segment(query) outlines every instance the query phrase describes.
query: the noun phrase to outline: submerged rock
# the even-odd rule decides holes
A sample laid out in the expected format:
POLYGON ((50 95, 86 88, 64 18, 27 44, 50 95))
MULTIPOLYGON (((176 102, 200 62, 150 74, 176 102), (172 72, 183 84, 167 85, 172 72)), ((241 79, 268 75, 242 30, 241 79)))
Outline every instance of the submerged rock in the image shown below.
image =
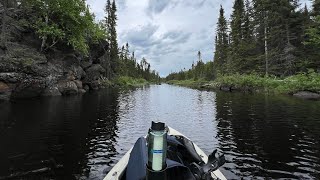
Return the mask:
POLYGON ((220 86, 220 89, 221 91, 230 92, 232 91, 232 87, 228 86, 220 86))
POLYGON ((320 100, 320 94, 308 91, 303 91, 293 94, 293 96, 304 99, 309 99, 320 100))

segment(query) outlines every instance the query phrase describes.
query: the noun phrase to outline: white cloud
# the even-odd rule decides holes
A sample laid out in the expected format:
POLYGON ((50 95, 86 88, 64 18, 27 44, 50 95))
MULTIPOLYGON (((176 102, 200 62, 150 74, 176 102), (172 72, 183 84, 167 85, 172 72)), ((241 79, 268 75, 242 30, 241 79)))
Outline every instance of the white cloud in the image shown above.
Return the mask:
MULTIPOLYGON (((184 68, 189 68, 196 59, 197 51, 202 51, 204 61, 212 60, 214 48, 214 34, 216 27, 216 23, 218 18, 220 5, 224 7, 226 13, 226 17, 229 17, 232 10, 233 1, 221 0, 117 0, 118 10, 118 28, 117 26, 119 44, 122 45, 128 42, 132 50, 134 50, 138 58, 146 57, 153 68, 160 72, 163 77, 172 71, 177 71, 184 68)), ((104 9, 106 0, 87 0, 88 3, 98 19, 104 18, 104 9)), ((301 3, 305 3, 311 4, 306 0, 302 0, 301 3)))

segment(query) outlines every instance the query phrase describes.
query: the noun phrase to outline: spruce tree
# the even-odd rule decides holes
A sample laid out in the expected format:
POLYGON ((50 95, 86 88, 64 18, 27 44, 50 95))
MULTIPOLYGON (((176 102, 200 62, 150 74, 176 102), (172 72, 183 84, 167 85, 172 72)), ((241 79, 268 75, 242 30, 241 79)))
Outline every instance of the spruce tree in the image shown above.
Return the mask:
POLYGON ((252 13, 252 8, 251 4, 249 0, 246 0, 245 5, 245 13, 243 21, 243 37, 244 41, 248 43, 252 43, 253 39, 254 28, 253 26, 252 19, 253 11, 252 13))
POLYGON ((243 26, 245 17, 245 13, 244 4, 243 0, 235 0, 233 8, 233 12, 231 16, 231 38, 232 46, 238 47, 241 42, 243 38, 243 26))
POLYGON ((227 21, 224 14, 224 10, 222 6, 221 6, 220 10, 220 14, 217 25, 216 34, 216 42, 215 48, 216 46, 215 53, 214 62, 216 69, 218 73, 224 74, 227 72, 226 69, 226 65, 228 50, 228 36, 227 32, 228 30, 227 21))
POLYGON ((320 0, 313 0, 313 2, 312 9, 313 7, 312 12, 312 16, 316 17, 316 16, 320 15, 320 0))
POLYGON ((116 5, 115 0, 113 0, 111 7, 110 14, 110 23, 109 21, 110 27, 110 31, 109 29, 110 35, 110 50, 111 66, 114 71, 114 72, 116 75, 119 71, 119 65, 118 49, 117 34, 116 30, 117 22, 116 24, 117 18, 117 17, 116 13, 117 9, 116 5))
POLYGON ((228 53, 230 54, 228 63, 228 67, 229 73, 238 72, 241 70, 240 66, 243 62, 244 54, 244 35, 245 37, 244 32, 246 27, 243 25, 248 25, 247 29, 248 27, 249 29, 249 24, 245 24, 246 13, 245 10, 244 5, 244 1, 242 0, 235 0, 231 17, 231 27, 230 38, 231 42, 230 47, 231 45, 231 51, 228 53))

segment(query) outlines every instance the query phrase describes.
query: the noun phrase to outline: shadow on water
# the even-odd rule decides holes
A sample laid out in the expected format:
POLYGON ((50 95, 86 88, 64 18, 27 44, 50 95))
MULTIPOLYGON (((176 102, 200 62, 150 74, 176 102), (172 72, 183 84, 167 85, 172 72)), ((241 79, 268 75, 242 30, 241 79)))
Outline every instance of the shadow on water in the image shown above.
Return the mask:
POLYGON ((320 102, 306 101, 283 96, 248 95, 220 92, 217 96, 217 118, 219 131, 218 136, 221 148, 225 151, 228 163, 224 167, 224 171, 227 175, 227 177, 236 179, 242 177, 249 179, 270 177, 275 178, 316 179, 320 179, 320 138, 320 110, 320 102))
POLYGON ((13 179, 21 177, 33 179, 38 176, 43 178, 70 179, 78 179, 82 176, 94 178, 94 173, 98 171, 102 174, 106 165, 110 162, 110 157, 115 156, 116 152, 114 146, 116 139, 117 124, 118 92, 114 91, 105 91, 82 96, 45 98, 33 100, 23 100, 10 103, 1 103, 0 120, 1 129, 0 144, 0 179, 10 177, 13 179))

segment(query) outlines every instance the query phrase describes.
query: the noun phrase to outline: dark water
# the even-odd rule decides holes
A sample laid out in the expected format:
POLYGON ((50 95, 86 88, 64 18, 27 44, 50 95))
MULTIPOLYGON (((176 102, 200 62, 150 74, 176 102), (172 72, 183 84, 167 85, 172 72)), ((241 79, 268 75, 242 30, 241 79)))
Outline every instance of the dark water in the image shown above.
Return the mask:
POLYGON ((262 179, 266 178, 315 179, 320 179, 320 102, 303 100, 282 96, 248 95, 238 93, 208 92, 166 85, 147 87, 130 91, 106 90, 80 96, 70 97, 61 97, 26 100, 0 104, 0 180, 12 174, 13 179, 102 179, 108 171, 124 154, 134 143, 137 138, 145 134, 152 120, 161 120, 189 137, 208 153, 218 147, 225 152, 228 163, 221 169, 228 179, 262 179))

